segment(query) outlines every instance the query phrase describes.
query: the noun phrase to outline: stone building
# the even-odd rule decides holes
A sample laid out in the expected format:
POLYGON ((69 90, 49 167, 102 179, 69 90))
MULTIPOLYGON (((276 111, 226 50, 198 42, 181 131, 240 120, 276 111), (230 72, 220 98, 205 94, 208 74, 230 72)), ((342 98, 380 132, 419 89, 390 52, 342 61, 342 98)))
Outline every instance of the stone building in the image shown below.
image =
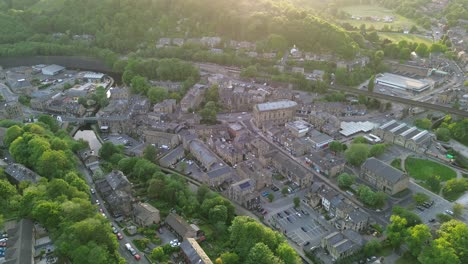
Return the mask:
POLYGON ((139 226, 146 227, 150 226, 154 224, 158 224, 160 221, 160 211, 151 205, 146 203, 138 203, 134 205, 133 212, 133 219, 139 226))
POLYGON ((387 142, 392 143, 399 145, 416 152, 420 153, 424 153, 427 149, 431 142, 431 138, 433 138, 433 134, 426 130, 422 130, 404 123, 399 122, 395 120, 392 120, 388 122, 375 129, 373 133, 374 134, 382 139, 387 142))
POLYGON ((409 182, 409 178, 407 174, 379 160, 372 157, 366 160, 361 167, 360 177, 369 183, 374 187, 380 191, 382 191, 390 195, 393 195, 402 191, 408 188, 409 182))
POLYGON ((188 224, 182 217, 177 214, 173 213, 171 213, 166 217, 165 222, 165 224, 181 239, 192 238, 196 238, 197 236, 197 232, 194 228, 194 227, 188 224))
POLYGON ((106 175, 103 179, 96 181, 96 188, 101 194, 103 198, 107 203, 114 214, 122 214, 127 216, 131 214, 132 208, 133 198, 131 192, 132 192, 132 188, 131 184, 125 175, 121 171, 113 170, 112 172, 106 175))
POLYGON ((344 169, 346 161, 343 156, 338 154, 334 154, 329 151, 322 151, 318 152, 313 152, 306 157, 306 162, 316 171, 330 177, 333 177, 341 173, 344 169))
POLYGON ((154 105, 153 110, 153 112, 166 114, 170 114, 174 112, 175 110, 176 104, 176 100, 174 99, 167 99, 163 101, 154 105))
POLYGON ((242 151, 234 147, 231 143, 227 142, 223 142, 219 140, 214 143, 216 153, 225 161, 229 164, 233 165, 243 161, 243 155, 242 151))
POLYGON ((11 163, 6 167, 4 171, 7 175, 10 181, 15 184, 17 185, 21 182, 26 181, 28 181, 34 184, 38 182, 41 178, 38 174, 24 166, 24 165, 17 163, 11 163))
POLYGON ((262 157, 264 163, 272 166, 276 168, 280 173, 291 181, 295 183, 302 188, 310 186, 313 178, 313 174, 309 171, 300 165, 296 163, 290 158, 284 154, 278 151, 274 151, 267 154, 262 157))
POLYGON ((337 260, 351 255, 361 249, 364 244, 362 237, 357 233, 351 230, 346 230, 342 232, 332 232, 327 235, 321 239, 321 244, 322 248, 328 251, 333 260, 337 260))
POLYGON ((272 185, 272 175, 271 171, 265 169, 258 159, 250 159, 243 162, 237 164, 236 170, 239 176, 244 179, 251 179, 255 181, 255 188, 257 191, 272 185))
POLYGON ((295 112, 297 107, 297 103, 293 101, 287 100, 271 102, 254 105, 253 114, 255 123, 259 128, 263 128, 267 123, 272 123, 275 125, 283 125, 288 122, 292 121, 293 117, 295 116, 295 112))
POLYGON ((146 143, 150 144, 154 144, 160 147, 160 146, 164 145, 170 147, 168 148, 173 148, 179 145, 180 143, 180 139, 178 135, 176 134, 169 133, 151 130, 143 130, 143 137, 146 143))
POLYGON ((8 118, 13 119, 17 118, 21 118, 23 115, 23 111, 20 103, 16 102, 9 102, 5 104, 5 110, 8 118))
POLYGON ((229 199, 234 201, 238 203, 248 209, 254 208, 260 201, 258 193, 256 190, 256 185, 255 180, 251 179, 245 179, 238 182, 234 183, 229 186, 228 193, 229 199))
POLYGON ((182 112, 189 112, 189 110, 193 111, 200 105, 203 100, 204 96, 204 94, 206 90, 204 85, 196 84, 190 89, 182 99, 180 103, 182 112))

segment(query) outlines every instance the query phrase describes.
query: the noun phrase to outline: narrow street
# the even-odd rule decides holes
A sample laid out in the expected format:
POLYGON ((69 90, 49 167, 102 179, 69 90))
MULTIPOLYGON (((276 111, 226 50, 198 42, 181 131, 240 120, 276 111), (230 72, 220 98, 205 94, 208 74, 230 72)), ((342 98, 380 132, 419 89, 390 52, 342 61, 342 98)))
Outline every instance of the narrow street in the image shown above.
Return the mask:
MULTIPOLYGON (((119 228, 119 232, 123 235, 123 240, 117 240, 119 244, 119 248, 118 250, 120 254, 126 261, 126 263, 136 264, 141 263, 149 264, 149 262, 144 255, 144 253, 139 251, 133 244, 128 236, 126 236, 124 232, 119 228), (126 243, 130 243, 137 252, 142 258, 138 261, 132 256, 125 246, 126 243)), ((101 204, 98 208, 102 208, 110 223, 114 223, 114 226, 118 227, 117 223, 114 220, 113 216, 109 213, 107 209, 104 205, 104 201, 96 190, 96 194, 91 194, 91 199, 92 204, 96 204, 96 200, 99 200, 101 204)), ((79 171, 84 175, 88 184, 91 188, 95 189, 93 181, 91 176, 89 172, 85 166, 80 162, 78 166, 79 171)))

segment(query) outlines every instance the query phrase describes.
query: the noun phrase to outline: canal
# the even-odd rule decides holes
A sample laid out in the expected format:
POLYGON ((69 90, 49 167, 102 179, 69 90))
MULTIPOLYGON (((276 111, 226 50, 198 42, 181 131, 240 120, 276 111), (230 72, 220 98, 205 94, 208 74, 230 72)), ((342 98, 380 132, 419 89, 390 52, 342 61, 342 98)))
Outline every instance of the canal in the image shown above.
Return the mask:
POLYGON ((78 130, 74 136, 73 138, 76 140, 81 139, 85 140, 85 141, 89 142, 90 148, 90 149, 94 151, 95 154, 98 154, 99 150, 100 149, 102 145, 100 141, 98 139, 94 131, 92 130, 86 129, 84 130, 78 130))

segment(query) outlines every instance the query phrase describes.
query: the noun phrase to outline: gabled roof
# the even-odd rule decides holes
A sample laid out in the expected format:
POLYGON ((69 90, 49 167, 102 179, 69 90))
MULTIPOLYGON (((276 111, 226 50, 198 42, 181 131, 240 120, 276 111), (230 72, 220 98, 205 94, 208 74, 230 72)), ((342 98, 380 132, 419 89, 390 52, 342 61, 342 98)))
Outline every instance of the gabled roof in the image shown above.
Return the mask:
POLYGON ((401 171, 377 159, 372 157, 372 158, 367 159, 362 166, 362 169, 365 169, 371 171, 376 175, 383 178, 387 179, 390 183, 395 183, 402 179, 405 174, 401 171))
POLYGON ((200 246, 196 240, 192 238, 188 238, 188 239, 181 243, 180 247, 186 257, 188 258, 189 264, 212 264, 212 262, 200 246))
POLYGON ((183 237, 187 236, 185 235, 191 236, 195 236, 195 230, 180 216, 174 213, 170 213, 166 218, 165 221, 176 233, 183 237))

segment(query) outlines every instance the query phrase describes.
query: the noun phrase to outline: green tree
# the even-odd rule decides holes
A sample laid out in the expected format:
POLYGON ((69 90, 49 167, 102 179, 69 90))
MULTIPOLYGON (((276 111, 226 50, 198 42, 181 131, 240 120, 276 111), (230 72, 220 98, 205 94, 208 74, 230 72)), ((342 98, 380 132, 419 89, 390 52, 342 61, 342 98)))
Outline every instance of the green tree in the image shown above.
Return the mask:
POLYGON ((269 193, 267 197, 269 201, 269 202, 273 202, 273 201, 275 197, 273 193, 269 193))
POLYGON ((439 193, 441 188, 441 183, 440 178, 439 176, 431 175, 426 179, 425 183, 429 186, 430 190, 434 192, 435 193, 439 193))
POLYGON ((418 257, 421 252, 423 248, 432 238, 432 236, 428 226, 423 224, 418 224, 408 229, 408 235, 405 239, 405 241, 408 246, 409 250, 413 256, 418 257))
POLYGON ((338 185, 341 188, 349 188, 355 182, 355 178, 354 176, 347 173, 343 173, 339 175, 337 179, 338 185))
POLYGON ((151 102, 152 104, 160 102, 164 100, 168 97, 168 93, 166 88, 162 87, 150 87, 147 92, 147 96, 151 102))
POLYGON ((368 143, 367 139, 362 136, 357 136, 359 137, 354 138, 352 142, 354 144, 366 144, 368 143))
POLYGON ((368 257, 377 255, 380 251, 382 248, 382 246, 380 242, 374 239, 372 239, 366 243, 363 249, 364 254, 368 257))
POLYGON ((57 178, 61 178, 65 175, 67 171, 73 168, 73 160, 70 160, 67 156, 64 151, 46 150, 42 155, 37 162, 37 172, 41 175, 50 179, 57 178))
POLYGON ((209 101, 200 112, 201 118, 202 116, 202 121, 212 124, 216 123, 217 117, 216 118, 217 113, 217 109, 216 105, 213 101, 209 101))
POLYGON ((240 76, 243 78, 250 78, 258 76, 258 71, 256 66, 255 65, 251 65, 246 68, 245 68, 241 71, 240 76))
POLYGON ((296 196, 296 197, 293 198, 294 208, 298 208, 300 205, 300 198, 296 196))
POLYGON ((202 203, 210 192, 211 192, 210 188, 207 185, 203 184, 198 188, 197 193, 197 199, 199 203, 202 203))
POLYGON ((143 157, 149 161, 154 162, 155 162, 157 154, 156 148, 151 145, 147 145, 144 150, 143 153, 143 157))
POLYGON ((226 206, 222 205, 217 205, 215 206, 209 210, 209 218, 212 223, 217 223, 219 222, 226 223, 228 215, 226 206))
POLYGON ((163 261, 165 257, 165 253, 163 247, 157 247, 153 249, 151 253, 151 258, 156 260, 159 261, 163 261))
POLYGON ((302 263, 296 251, 287 244, 288 243, 282 242, 278 247, 276 251, 276 255, 278 256, 280 260, 282 260, 284 264, 298 264, 302 263))
POLYGON ((375 75, 372 75, 370 79, 369 80, 368 87, 367 87, 369 92, 374 92, 375 82, 375 75))
POLYGON ((392 246, 395 248, 399 248, 407 236, 407 223, 406 219, 396 215, 392 215, 390 219, 391 224, 387 225, 386 231, 387 237, 387 238, 392 246))
POLYGON ((399 206, 394 206, 392 210, 393 214, 402 218, 406 219, 408 227, 416 225, 422 223, 421 218, 416 214, 409 210, 399 206))
POLYGON ((54 133, 58 131, 59 127, 57 120, 53 117, 49 115, 40 115, 38 119, 38 121, 43 123, 47 125, 52 132, 54 132, 54 133))
POLYGON ((351 144, 349 148, 345 151, 345 155, 346 161, 352 165, 356 166, 360 166, 368 157, 369 155, 369 149, 367 145, 365 144, 351 144))
POLYGON ((370 156, 375 157, 379 156, 385 153, 386 147, 386 145, 384 144, 376 144, 371 147, 369 152, 370 156))
POLYGON ((424 118, 422 119, 416 119, 414 123, 414 125, 418 127, 419 128, 427 130, 431 129, 432 125, 432 123, 428 118, 424 118))
POLYGON ((146 78, 144 77, 140 76, 136 75, 138 76, 134 76, 131 80, 131 91, 136 94, 147 94, 147 92, 150 86, 149 85, 146 78))
POLYGON ((422 57, 427 57, 429 54, 429 47, 424 43, 419 43, 415 51, 417 54, 418 55, 422 57))
POLYGON ((288 48, 289 44, 287 39, 281 35, 275 34, 271 34, 268 36, 267 43, 267 48, 271 51, 283 52, 284 51, 288 48))
POLYGON ((281 193, 284 195, 282 196, 287 196, 289 192, 288 187, 286 186, 284 186, 281 191, 281 193))
POLYGON ((413 199, 416 203, 416 204, 420 205, 424 203, 429 201, 430 199, 431 198, 427 195, 423 193, 417 193, 413 195, 413 199))
POLYGON ((120 154, 122 153, 121 148, 118 147, 113 144, 114 143, 108 142, 104 142, 106 143, 103 143, 99 151, 99 156, 103 159, 107 161, 109 161, 112 155, 117 153, 120 154))
POLYGON ((461 264, 460 260, 456 254, 455 250, 452 248, 450 243, 446 239, 442 238, 439 238, 432 241, 429 246, 425 247, 422 252, 419 256, 418 259, 420 263, 429 264, 444 264, 446 263, 461 264))
POLYGON ((222 263, 223 264, 235 264, 239 263, 239 257, 236 253, 230 252, 224 252, 226 253, 222 253, 220 257, 221 257, 222 263))
POLYGON ((20 126, 16 125, 12 125, 14 126, 9 127, 6 132, 3 140, 4 144, 8 147, 13 141, 24 133, 23 129, 20 126))
POLYGON ((213 85, 206 91, 205 96, 205 101, 208 102, 212 101, 213 102, 217 103, 219 100, 219 86, 217 85, 213 85))
POLYGON ((248 264, 277 264, 281 263, 274 255, 272 251, 270 250, 268 246, 261 242, 255 244, 253 248, 250 250, 245 263, 248 264))
POLYGON ((329 148, 332 152, 333 151, 337 153, 342 152, 346 150, 346 145, 341 143, 342 142, 337 141, 333 141, 329 144, 329 148))
POLYGON ((464 207, 462 204, 458 203, 454 203, 452 209, 453 212, 455 217, 460 217, 462 214, 463 213, 464 207))
POLYGON ((443 142, 448 142, 450 139, 450 130, 448 128, 442 127, 440 128, 438 128, 435 133, 438 140, 445 141, 443 142))

